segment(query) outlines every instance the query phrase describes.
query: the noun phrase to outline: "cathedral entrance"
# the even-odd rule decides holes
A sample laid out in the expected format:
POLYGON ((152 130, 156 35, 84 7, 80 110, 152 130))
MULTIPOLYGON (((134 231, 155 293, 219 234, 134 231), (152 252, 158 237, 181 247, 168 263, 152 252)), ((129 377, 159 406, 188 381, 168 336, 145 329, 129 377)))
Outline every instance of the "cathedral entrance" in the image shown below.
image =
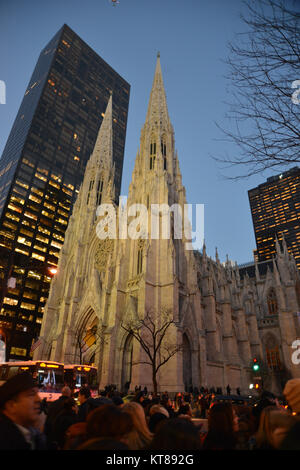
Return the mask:
POLYGON ((121 387, 122 391, 127 392, 129 388, 131 380, 132 372, 132 368, 133 346, 133 338, 132 334, 129 334, 126 339, 124 346, 123 356, 122 363, 122 368, 121 387))
POLYGON ((182 340, 183 346, 183 352, 182 356, 183 360, 183 379, 185 390, 186 392, 190 392, 193 388, 192 369, 192 355, 191 351, 190 342, 186 334, 183 334, 182 340))

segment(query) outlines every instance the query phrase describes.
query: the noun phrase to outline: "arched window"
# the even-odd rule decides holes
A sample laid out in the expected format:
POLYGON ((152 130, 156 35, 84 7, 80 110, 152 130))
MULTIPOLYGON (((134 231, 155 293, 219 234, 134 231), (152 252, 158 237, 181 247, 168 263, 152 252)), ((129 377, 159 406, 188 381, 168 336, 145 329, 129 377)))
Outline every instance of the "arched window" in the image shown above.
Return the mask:
POLYGON ((156 155, 156 142, 153 141, 150 145, 150 170, 154 169, 155 165, 156 155))
POLYGON ((98 182, 97 189, 97 206, 101 204, 102 197, 103 185, 103 180, 99 180, 98 182))
POLYGON ((137 274, 140 274, 142 271, 143 252, 142 248, 139 248, 138 250, 137 267, 137 274))
POLYGON ((268 314, 271 315, 276 315, 278 312, 278 305, 277 300, 276 293, 274 288, 271 288, 268 293, 267 300, 268 310, 268 314))
POLYGON ((273 334, 269 333, 266 336, 263 341, 265 348, 266 360, 269 368, 273 370, 280 370, 282 366, 281 365, 279 346, 278 340, 276 338, 273 334))
POLYGON ((165 137, 162 137, 161 142, 161 152, 164 157, 166 156, 166 146, 165 137))
POLYGON ((281 364, 279 351, 279 347, 278 346, 274 346, 276 347, 270 348, 266 347, 266 355, 267 359, 268 367, 273 370, 280 370, 281 368, 281 364))
POLYGON ((163 157, 164 165, 164 170, 167 170, 167 166, 166 149, 166 143, 164 135, 161 140, 161 152, 163 157))
POLYGON ((90 194, 93 188, 94 182, 94 180, 91 180, 90 182, 87 198, 87 205, 89 204, 90 194))

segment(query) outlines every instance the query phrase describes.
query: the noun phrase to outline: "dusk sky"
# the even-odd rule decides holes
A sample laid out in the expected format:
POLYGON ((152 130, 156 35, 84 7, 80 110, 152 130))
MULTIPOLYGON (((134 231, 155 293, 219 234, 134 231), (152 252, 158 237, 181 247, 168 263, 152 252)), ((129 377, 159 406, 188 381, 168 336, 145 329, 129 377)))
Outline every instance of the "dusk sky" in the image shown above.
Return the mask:
POLYGON ((131 85, 131 90, 123 171, 122 196, 127 194, 139 142, 140 131, 144 123, 155 67, 157 53, 159 50, 170 118, 175 132, 175 140, 188 202, 205 205, 205 239, 208 255, 214 257, 216 246, 221 260, 225 262, 226 256, 240 264, 252 260, 255 241, 247 191, 263 182, 272 172, 234 182, 222 177, 222 173, 232 176, 236 170, 223 170, 211 157, 235 154, 239 151, 233 144, 221 142, 222 136, 216 125, 229 126, 225 119, 231 97, 230 83, 224 78, 228 70, 223 61, 228 54, 227 42, 233 40, 236 33, 243 31, 244 26, 239 17, 244 3, 239 0, 143 0, 120 0, 115 7, 110 0, 53 0, 47 3, 36 0, 0 0, 0 79, 6 83, 6 104, 0 104, 0 151, 1 155, 40 52, 65 22, 70 27, 131 85))

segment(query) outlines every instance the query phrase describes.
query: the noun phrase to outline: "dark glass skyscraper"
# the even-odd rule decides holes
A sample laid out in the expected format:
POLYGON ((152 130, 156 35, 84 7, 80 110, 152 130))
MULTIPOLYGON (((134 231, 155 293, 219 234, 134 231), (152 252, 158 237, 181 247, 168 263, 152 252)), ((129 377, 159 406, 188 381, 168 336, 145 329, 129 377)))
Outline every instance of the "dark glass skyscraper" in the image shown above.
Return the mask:
POLYGON ((117 200, 120 193, 129 100, 130 85, 117 73, 65 24, 42 51, 26 91, 0 161, 0 274, 1 278, 0 315, 0 326, 7 335, 7 359, 29 359, 32 343, 39 333, 45 303, 48 295, 52 269, 57 265, 59 252, 64 240, 64 235, 75 198, 82 181, 86 164, 92 152, 110 95, 113 94, 113 138, 116 196, 117 200))
POLYGON ((298 267, 300 270, 300 167, 295 167, 279 175, 268 178, 266 182, 253 189, 248 192, 255 233, 257 248, 257 256, 259 261, 271 260, 276 254, 276 249, 275 244, 276 236, 280 241, 284 237, 288 250, 295 258, 298 267))

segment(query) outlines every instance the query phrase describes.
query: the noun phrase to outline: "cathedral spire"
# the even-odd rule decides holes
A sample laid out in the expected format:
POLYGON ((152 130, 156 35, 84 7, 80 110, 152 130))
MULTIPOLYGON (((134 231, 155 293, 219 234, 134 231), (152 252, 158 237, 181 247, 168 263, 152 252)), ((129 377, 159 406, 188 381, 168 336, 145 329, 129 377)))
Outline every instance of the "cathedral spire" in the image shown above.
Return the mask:
POLYGON ((113 153, 113 145, 112 114, 112 93, 109 99, 102 123, 100 127, 94 148, 92 154, 90 158, 90 162, 97 167, 105 168, 110 169, 113 165, 112 161, 113 153))
POLYGON ((167 106, 166 96, 164 86, 162 75, 160 60, 160 55, 158 52, 155 72, 149 101, 147 115, 146 119, 146 123, 156 126, 161 125, 166 125, 170 123, 169 116, 167 106))

